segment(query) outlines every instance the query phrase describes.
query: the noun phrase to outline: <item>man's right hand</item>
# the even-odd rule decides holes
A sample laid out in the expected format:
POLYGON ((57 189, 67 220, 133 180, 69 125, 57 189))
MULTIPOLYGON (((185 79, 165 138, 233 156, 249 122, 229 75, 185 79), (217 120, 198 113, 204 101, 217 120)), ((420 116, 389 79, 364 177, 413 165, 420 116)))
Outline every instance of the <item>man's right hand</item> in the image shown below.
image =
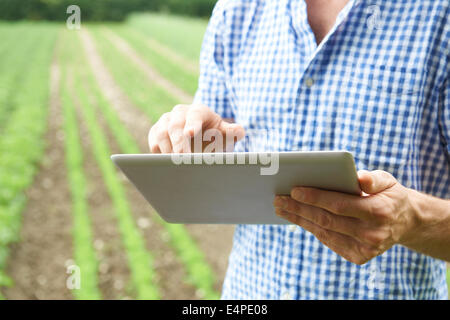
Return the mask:
MULTIPOLYGON (((223 141, 227 141, 227 135, 232 136, 235 142, 242 139, 245 135, 245 130, 240 124, 230 123, 229 119, 224 119, 204 105, 195 104, 191 105, 176 105, 171 112, 163 114, 156 124, 153 125, 149 132, 148 140, 151 153, 177 153, 194 152, 194 141, 202 140, 202 147, 201 151, 203 151, 206 145, 202 135, 209 130, 213 130, 220 135, 223 141)), ((223 142, 224 152, 227 146, 223 142)))

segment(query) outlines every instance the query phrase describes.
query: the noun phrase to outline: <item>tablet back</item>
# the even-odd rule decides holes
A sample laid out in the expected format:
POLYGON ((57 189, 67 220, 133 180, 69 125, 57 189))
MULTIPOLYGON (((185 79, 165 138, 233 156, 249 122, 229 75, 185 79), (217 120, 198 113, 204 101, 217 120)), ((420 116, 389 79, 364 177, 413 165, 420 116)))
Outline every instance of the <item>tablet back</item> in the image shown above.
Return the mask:
POLYGON ((321 151, 317 152, 246 153, 219 154, 185 154, 182 158, 168 154, 113 155, 112 159, 165 221, 175 223, 230 224, 286 224, 287 222, 275 215, 273 205, 274 196, 278 194, 289 195, 291 189, 296 186, 307 186, 356 194, 360 194, 353 156, 347 152, 335 151, 329 152, 321 151))

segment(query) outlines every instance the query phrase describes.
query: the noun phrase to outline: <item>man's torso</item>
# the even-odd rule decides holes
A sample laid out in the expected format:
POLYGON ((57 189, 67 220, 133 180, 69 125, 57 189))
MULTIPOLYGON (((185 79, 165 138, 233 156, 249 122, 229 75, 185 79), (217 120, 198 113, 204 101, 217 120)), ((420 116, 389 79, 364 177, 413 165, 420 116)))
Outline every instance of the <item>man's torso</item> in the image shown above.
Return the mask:
MULTIPOLYGON (((250 145, 238 144, 237 151, 346 150, 352 152, 358 169, 374 170, 379 169, 392 173, 403 185, 443 198, 450 198, 450 176, 447 147, 439 125, 439 111, 442 88, 448 76, 448 39, 443 39, 448 31, 449 4, 444 1, 352 1, 342 10, 330 32, 318 46, 307 20, 305 1, 231 1, 222 3, 224 29, 222 36, 224 71, 230 107, 236 121, 244 126, 248 132, 258 132, 250 145)), ((271 226, 238 226, 224 289, 224 298, 382 298, 442 298, 446 296, 445 267, 443 263, 400 246, 395 247, 363 266, 352 265, 321 244, 314 236, 299 227, 271 226)))

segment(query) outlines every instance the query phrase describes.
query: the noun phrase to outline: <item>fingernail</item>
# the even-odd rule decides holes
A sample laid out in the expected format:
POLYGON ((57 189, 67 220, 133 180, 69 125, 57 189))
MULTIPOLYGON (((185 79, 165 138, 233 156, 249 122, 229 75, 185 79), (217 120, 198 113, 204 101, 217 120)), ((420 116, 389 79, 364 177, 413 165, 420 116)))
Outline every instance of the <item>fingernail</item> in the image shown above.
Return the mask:
POLYGON ((292 190, 292 196, 295 200, 299 200, 299 201, 303 200, 303 193, 301 189, 300 188, 296 188, 292 190))

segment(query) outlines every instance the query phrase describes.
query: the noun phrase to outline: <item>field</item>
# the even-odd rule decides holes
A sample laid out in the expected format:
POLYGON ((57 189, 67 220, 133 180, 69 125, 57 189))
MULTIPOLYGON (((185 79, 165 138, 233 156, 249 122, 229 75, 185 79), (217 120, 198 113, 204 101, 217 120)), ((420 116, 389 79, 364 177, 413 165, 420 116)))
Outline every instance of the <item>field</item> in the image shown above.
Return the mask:
POLYGON ((131 16, 125 24, 86 24, 77 32, 52 23, 0 23, 0 121, 0 292, 3 299, 219 299, 234 227, 218 226, 170 225, 161 220, 117 170, 109 159, 110 154, 147 152, 147 134, 152 123, 178 103, 189 103, 195 93, 198 75, 198 56, 207 20, 152 14, 131 16))
POLYGON ((21 22, 15 23, 0 23, 0 168, 0 298, 9 299, 219 299, 232 240, 233 226, 191 225, 173 225, 163 222, 113 165, 109 158, 112 153, 134 153, 147 152, 147 133, 153 122, 178 103, 189 103, 195 93, 199 69, 198 56, 207 21, 159 14, 138 14, 119 24, 83 24, 81 31, 70 31, 62 24, 21 22))

